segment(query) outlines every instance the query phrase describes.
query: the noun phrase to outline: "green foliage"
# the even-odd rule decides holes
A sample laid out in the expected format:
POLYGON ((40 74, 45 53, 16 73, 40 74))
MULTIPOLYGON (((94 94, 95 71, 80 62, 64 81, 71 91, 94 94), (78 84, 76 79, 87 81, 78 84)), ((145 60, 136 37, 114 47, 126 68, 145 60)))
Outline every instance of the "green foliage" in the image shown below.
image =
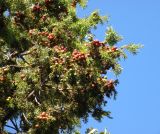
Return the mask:
POLYGON ((105 22, 105 17, 100 16, 97 10, 91 14, 91 15, 85 18, 78 18, 76 15, 76 4, 86 7, 87 0, 1 0, 0 3, 0 133, 5 133, 4 126, 9 127, 13 129, 17 132, 36 134, 66 133, 79 132, 75 129, 80 125, 81 119, 86 123, 89 116, 90 116, 99 121, 105 116, 110 117, 110 112, 103 109, 109 99, 117 95, 116 86, 119 80, 109 80, 106 75, 108 71, 112 71, 116 75, 121 74, 122 68, 119 63, 120 59, 126 58, 125 49, 129 50, 131 53, 136 54, 140 46, 134 44, 118 47, 116 45, 122 38, 110 26, 108 29, 104 41, 95 40, 91 32, 91 28, 96 28, 97 24, 105 22), (9 16, 5 16, 4 13, 7 9, 9 12, 9 16), (12 126, 8 126, 8 121, 12 122, 12 126))
POLYGON ((106 128, 104 131, 105 132, 98 132, 98 130, 93 128, 89 128, 88 130, 87 128, 86 134, 110 134, 107 130, 106 128))
POLYGON ((112 27, 108 27, 107 32, 106 30, 106 34, 105 43, 107 43, 111 46, 115 45, 116 44, 121 40, 122 40, 122 37, 118 35, 118 34, 112 27))
POLYGON ((136 55, 139 49, 143 47, 143 46, 139 44, 139 45, 131 43, 131 44, 123 46, 122 48, 126 49, 127 50, 133 54, 136 55))

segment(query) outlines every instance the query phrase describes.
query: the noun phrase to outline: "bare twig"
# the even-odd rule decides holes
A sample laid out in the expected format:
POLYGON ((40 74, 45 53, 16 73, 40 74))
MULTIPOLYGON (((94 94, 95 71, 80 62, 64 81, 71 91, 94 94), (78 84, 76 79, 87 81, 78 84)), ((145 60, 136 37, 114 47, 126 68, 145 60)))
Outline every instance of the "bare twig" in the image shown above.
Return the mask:
POLYGON ((24 66, 12 65, 7 65, 11 67, 24 68, 29 66, 24 66))
POLYGON ((25 120, 29 125, 30 123, 24 113, 22 113, 22 115, 25 120))
POLYGON ((30 67, 28 66, 24 66, 12 65, 6 65, 8 66, 3 66, 4 68, 11 67, 23 68, 30 67))
POLYGON ((38 101, 35 95, 35 99, 34 97, 36 103, 39 105, 41 105, 38 101))
POLYGON ((29 98, 35 93, 35 90, 34 90, 30 93, 28 93, 30 94, 26 97, 29 98))
POLYGON ((24 56, 22 55, 26 55, 30 54, 38 48, 34 48, 34 49, 31 50, 33 51, 27 51, 20 54, 20 55, 24 56))

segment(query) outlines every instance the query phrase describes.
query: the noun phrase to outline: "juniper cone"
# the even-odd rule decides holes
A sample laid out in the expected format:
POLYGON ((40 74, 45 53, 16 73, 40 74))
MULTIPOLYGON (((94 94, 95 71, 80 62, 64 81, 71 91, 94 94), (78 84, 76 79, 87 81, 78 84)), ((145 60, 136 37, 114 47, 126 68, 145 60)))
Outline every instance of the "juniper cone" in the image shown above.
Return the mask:
POLYGON ((86 7, 86 0, 0 0, 0 133, 4 134, 12 128, 15 133, 42 134, 70 133, 76 131, 76 127, 80 125, 82 121, 87 122, 88 117, 90 116, 99 121, 105 116, 110 117, 110 112, 103 109, 109 99, 117 95, 116 86, 119 80, 112 80, 107 78, 107 72, 111 71, 118 76, 121 72, 121 67, 118 60, 127 58, 124 50, 128 50, 135 55, 140 46, 138 45, 132 44, 121 46, 117 46, 117 43, 122 39, 111 26, 106 29, 106 35, 103 41, 97 40, 96 39, 90 29, 96 28, 97 24, 105 22, 107 17, 100 16, 97 11, 92 12, 90 16, 83 18, 79 18, 76 14, 76 6, 79 5, 84 8, 86 7))

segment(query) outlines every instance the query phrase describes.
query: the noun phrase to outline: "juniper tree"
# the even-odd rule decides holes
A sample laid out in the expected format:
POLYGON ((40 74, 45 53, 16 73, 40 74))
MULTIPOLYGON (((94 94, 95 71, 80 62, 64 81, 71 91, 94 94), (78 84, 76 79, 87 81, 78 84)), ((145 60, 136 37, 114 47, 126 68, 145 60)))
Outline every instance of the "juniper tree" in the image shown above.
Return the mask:
POLYGON ((91 30, 97 26, 97 24, 102 23, 107 20, 105 17, 99 15, 97 11, 91 13, 90 16, 83 18, 79 18, 76 14, 76 5, 78 4, 84 8, 86 5, 86 0, 0 0, 0 133, 7 133, 7 129, 5 130, 5 126, 15 129, 16 132, 39 134, 49 134, 63 132, 69 133, 74 132, 75 128, 80 124, 82 119, 85 123, 90 116, 99 121, 105 116, 110 117, 110 112, 103 109, 109 99, 117 95, 116 86, 119 80, 112 80, 107 78, 107 72, 111 71, 117 75, 121 74, 121 68, 119 61, 126 58, 125 49, 136 55, 139 45, 131 44, 117 47, 117 43, 122 39, 113 28, 108 27, 106 31, 106 35, 103 41, 96 40, 91 30))

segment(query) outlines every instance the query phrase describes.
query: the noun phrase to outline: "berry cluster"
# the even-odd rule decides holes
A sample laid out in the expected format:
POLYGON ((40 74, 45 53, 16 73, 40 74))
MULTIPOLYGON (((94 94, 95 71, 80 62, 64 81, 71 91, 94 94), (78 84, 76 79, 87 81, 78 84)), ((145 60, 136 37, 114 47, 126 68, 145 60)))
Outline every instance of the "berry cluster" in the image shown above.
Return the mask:
POLYGON ((114 87, 115 81, 111 79, 112 80, 106 80, 105 78, 99 77, 101 78, 97 78, 97 82, 100 83, 98 82, 103 83, 104 83, 104 84, 106 88, 112 90, 110 89, 114 89, 114 87))
POLYGON ((31 37, 37 36, 38 33, 39 36, 43 36, 41 39, 41 40, 40 44, 46 46, 51 47, 51 42, 53 46, 53 42, 55 38, 55 37, 53 33, 50 33, 46 31, 39 32, 35 29, 30 29, 29 32, 28 32, 31 37))
POLYGON ((28 32, 30 36, 37 34, 36 33, 36 29, 30 29, 29 32, 28 32))
POLYGON ((107 46, 103 47, 103 49, 109 52, 114 52, 118 51, 118 48, 116 46, 108 47, 110 46, 107 46))
POLYGON ((51 42, 55 37, 52 33, 49 33, 47 37, 51 42))
POLYGON ((112 52, 115 52, 119 49, 115 46, 113 46, 111 49, 112 52))
POLYGON ((114 82, 115 84, 114 80, 107 80, 105 85, 107 88, 108 89, 114 89, 114 82))
POLYGON ((38 35, 47 36, 49 35, 49 33, 44 31, 43 32, 39 32, 38 35))
POLYGON ((51 46, 50 42, 46 41, 42 41, 41 44, 41 45, 49 47, 51 47, 51 46))
POLYGON ((60 52, 63 53, 67 51, 67 48, 63 46, 57 46, 57 44, 54 48, 54 49, 56 52, 60 52))
POLYGON ((82 53, 76 50, 74 50, 72 54, 74 62, 75 61, 85 61, 86 59, 86 58, 85 54, 82 53))
POLYGON ((90 44, 96 47, 104 46, 104 43, 101 42, 97 40, 95 40, 90 44))
MULTIPOLYGON (((48 38, 48 40, 53 41, 51 40, 55 39, 55 37, 53 33, 50 33, 46 31, 42 31, 44 32, 38 32, 38 35, 44 36, 48 38)), ((30 29, 29 31, 29 35, 32 35, 30 36, 35 35, 37 34, 36 29, 30 29)))
POLYGON ((112 58, 116 58, 120 57, 121 53, 121 51, 119 51, 119 49, 115 46, 111 46, 113 47, 109 48, 108 52, 112 58))
POLYGON ((38 13, 42 10, 42 7, 38 4, 40 3, 37 3, 33 6, 32 11, 38 13))
POLYGON ((50 33, 43 31, 44 32, 39 32, 38 35, 46 36, 48 39, 49 40, 51 41, 56 37, 52 34, 54 33, 50 33))
POLYGON ((50 117, 48 113, 44 112, 41 113, 41 114, 37 116, 37 119, 41 120, 46 121, 49 119, 50 119, 50 117))
POLYGON ((56 65, 63 64, 65 63, 65 59, 63 58, 58 58, 54 57, 53 59, 53 63, 56 65))
MULTIPOLYGON (((115 59, 116 58, 120 57, 121 53, 121 51, 119 51, 118 47, 114 46, 104 46, 103 49, 105 51, 107 51, 110 56, 115 59)), ((107 66, 109 66, 108 64, 107 66)), ((113 66, 112 64, 111 66, 113 66)))

